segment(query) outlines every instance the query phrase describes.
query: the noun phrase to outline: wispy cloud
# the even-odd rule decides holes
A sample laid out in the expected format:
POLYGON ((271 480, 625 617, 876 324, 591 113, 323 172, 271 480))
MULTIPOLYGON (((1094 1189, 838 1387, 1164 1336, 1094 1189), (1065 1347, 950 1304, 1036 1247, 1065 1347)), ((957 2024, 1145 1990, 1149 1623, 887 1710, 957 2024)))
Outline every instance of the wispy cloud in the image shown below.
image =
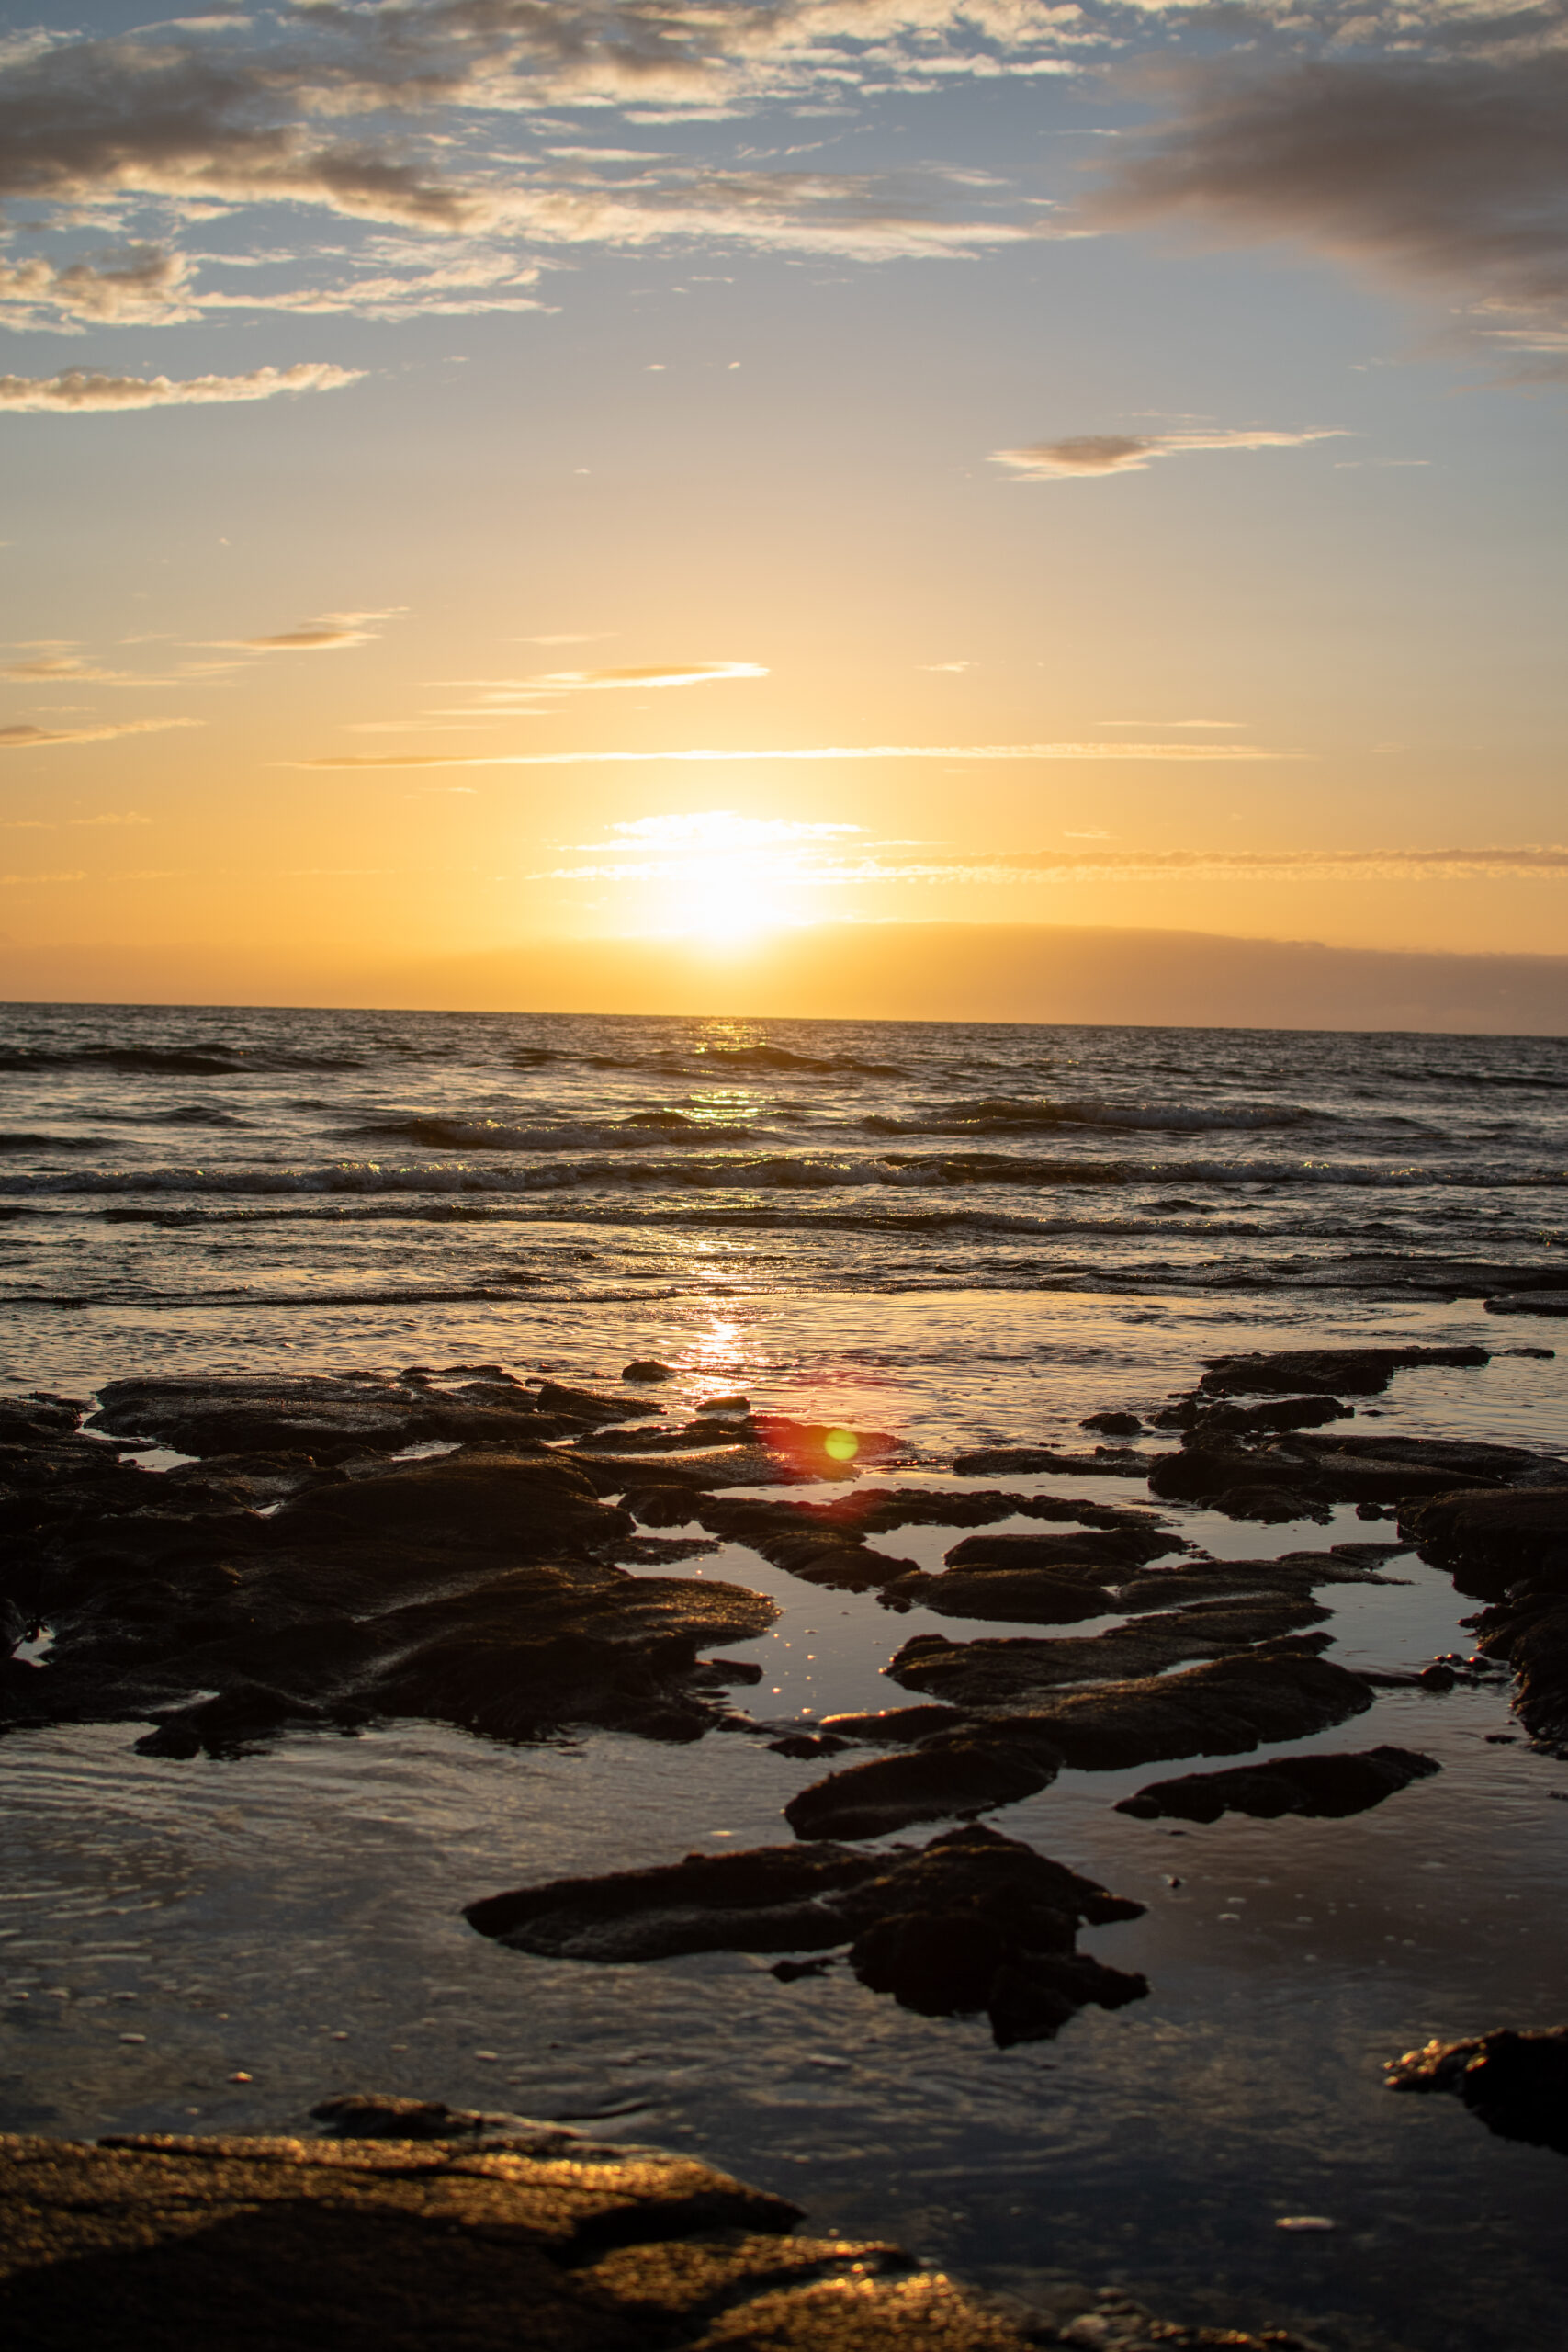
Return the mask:
POLYGON ((1308 754, 1249 745, 1176 743, 1063 742, 1025 744, 814 746, 763 749, 694 748, 667 751, 570 751, 540 753, 457 754, 334 754, 286 763, 303 768, 574 766, 659 763, 726 763, 768 762, 940 761, 955 764, 998 761, 1067 761, 1275 762, 1305 758, 1308 754))
POLYGON ((147 379, 74 369, 46 379, 0 376, 0 409, 65 413, 118 412, 179 405, 257 401, 288 394, 334 390, 361 379, 365 372, 322 363, 301 363, 281 369, 266 366, 237 376, 209 375, 179 380, 162 376, 147 379))
POLYGON ((88 724, 73 728, 53 729, 24 723, 0 727, 0 749, 23 750, 48 748, 67 744, 103 741, 120 737, 191 727, 203 723, 188 717, 88 724))
POLYGON ((869 842, 862 849, 783 836, 777 842, 656 832, 590 849, 591 863, 557 866, 526 878, 537 881, 668 882, 699 877, 705 872, 753 872, 795 888, 843 888, 854 886, 1036 887, 1065 884, 1260 883, 1427 883, 1529 879, 1548 882, 1568 880, 1568 846, 1242 852, 1219 849, 994 851, 899 854, 899 844, 869 842))
POLYGON ((284 631, 216 642, 223 646, 255 652, 317 652, 341 650, 374 641, 381 633, 367 625, 397 616, 401 608, 388 608, 375 611, 328 614, 284 631))
POLYGON ((1345 435, 1342 429, 1329 428, 1292 431, 1249 428, 1175 431, 1162 434, 1100 434, 1080 435, 991 453, 991 461, 1009 468, 1019 480, 1042 481, 1102 476, 1145 470, 1156 458, 1190 452, 1292 447, 1345 435))

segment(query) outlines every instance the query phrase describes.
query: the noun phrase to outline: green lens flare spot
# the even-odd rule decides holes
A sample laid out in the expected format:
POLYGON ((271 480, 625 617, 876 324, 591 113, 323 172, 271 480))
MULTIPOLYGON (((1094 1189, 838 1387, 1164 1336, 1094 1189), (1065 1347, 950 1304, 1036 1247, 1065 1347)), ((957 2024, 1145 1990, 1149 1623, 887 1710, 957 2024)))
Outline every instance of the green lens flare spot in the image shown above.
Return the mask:
POLYGON ((858 1453, 860 1442, 858 1438, 851 1430, 836 1429, 829 1431, 825 1441, 825 1450, 829 1458, 837 1462, 846 1463, 853 1460, 858 1453))

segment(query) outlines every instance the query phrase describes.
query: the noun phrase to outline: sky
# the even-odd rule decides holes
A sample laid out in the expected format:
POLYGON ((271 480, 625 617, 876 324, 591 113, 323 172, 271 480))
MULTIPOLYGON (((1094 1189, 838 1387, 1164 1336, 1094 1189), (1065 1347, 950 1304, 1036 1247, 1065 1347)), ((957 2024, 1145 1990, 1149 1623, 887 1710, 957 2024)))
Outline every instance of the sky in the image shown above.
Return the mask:
POLYGON ((410 0, 160 17, 102 0, 0 33, 0 569, 7 585, 0 660, 0 994, 363 998, 367 974, 418 967, 434 1003, 462 959, 515 953, 581 974, 583 942, 694 944, 735 976, 784 936, 867 969, 868 928, 929 987, 952 938, 1053 925, 1454 954, 1551 956, 1568 947, 1562 636, 1564 385, 1568 385, 1568 27, 1562 7, 1324 0, 1206 6, 940 0, 410 0))

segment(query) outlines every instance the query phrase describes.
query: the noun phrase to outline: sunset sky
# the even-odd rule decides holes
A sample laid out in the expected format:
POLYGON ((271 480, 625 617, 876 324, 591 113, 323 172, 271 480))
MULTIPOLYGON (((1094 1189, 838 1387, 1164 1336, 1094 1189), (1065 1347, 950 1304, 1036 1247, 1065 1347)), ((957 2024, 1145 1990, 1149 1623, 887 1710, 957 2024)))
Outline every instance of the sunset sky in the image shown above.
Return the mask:
POLYGON ((1568 29, 1558 7, 1035 6, 1034 0, 781 0, 778 6, 451 0, 149 17, 103 0, 44 24, 11 11, 0 50, 5 617, 0 993, 92 993, 176 950, 183 976, 242 952, 274 981, 567 940, 688 937, 741 956, 781 928, 844 922, 1151 926, 1363 946, 1551 953, 1564 949, 1562 450, 1568 358, 1568 29))

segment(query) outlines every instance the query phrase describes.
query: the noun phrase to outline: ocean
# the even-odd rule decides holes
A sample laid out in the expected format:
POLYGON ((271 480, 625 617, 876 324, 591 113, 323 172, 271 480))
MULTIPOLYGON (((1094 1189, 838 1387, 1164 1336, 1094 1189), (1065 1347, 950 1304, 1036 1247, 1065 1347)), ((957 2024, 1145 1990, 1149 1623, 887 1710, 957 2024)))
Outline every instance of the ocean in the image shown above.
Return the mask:
MULTIPOLYGON (((527 1881, 787 1838, 782 1804, 822 1770, 734 1736, 672 1748, 610 1732, 522 1747, 411 1722, 287 1736, 235 1761, 138 1756, 129 1724, 13 1732, 0 1747, 6 1858, 0 2123, 45 2132, 296 2128, 313 2099, 352 2086, 593 2121, 609 2135, 692 2149, 797 2199, 817 2223, 893 2236, 980 2283, 1043 2297, 1067 2280, 1125 2285, 1169 2317, 1287 2325, 1368 2352, 1478 2352, 1556 2335, 1568 2280, 1560 2155, 1486 2135, 1455 2101, 1389 2098, 1382 2065, 1418 2041, 1562 2020, 1568 1770, 1519 1738, 1500 1681, 1448 1692, 1389 1686, 1370 1714, 1292 1748, 1416 1747, 1443 1769, 1356 1820, 1149 1824, 1112 1810, 1151 1774, 1069 1771, 993 1823, 1148 1906, 1143 1920, 1089 1930, 1084 1948, 1150 1978, 1150 1997, 1113 2015, 1086 2008, 1052 2041, 996 2050, 980 2022, 916 2017, 839 1974, 783 1985, 760 1958, 725 1953, 604 1970, 528 1960, 474 1936, 462 1905, 527 1881), (1302 2212, 1335 2227, 1281 2233, 1302 2212)), ((675 1407, 737 1391, 774 1410, 894 1434, 900 1484, 969 1490, 953 1457, 985 1445, 1095 1446, 1086 1416, 1154 1410, 1222 1351, 1370 1341, 1487 1347, 1490 1363, 1402 1371, 1353 1427, 1568 1450, 1559 1322, 1485 1306, 1568 1285, 1568 1041, 1538 1038, 79 1006, 11 1006, 0 1039, 4 1386, 88 1397, 113 1377, 499 1363, 518 1375, 612 1380, 636 1357, 670 1364, 675 1407)), ((735 1653, 763 1667, 750 1706, 777 1719, 901 1702, 881 1669, 912 1633, 998 1633, 807 1585, 728 1542, 696 1568, 770 1594, 778 1623, 735 1653)), ((1334 1659, 1398 1672, 1467 1644, 1472 1600, 1410 1553, 1382 1585, 1332 1592, 1334 1659)), ((1179 1532, 1223 1560, 1366 1536, 1354 1510, 1267 1530, 1187 1506, 1179 1532)), ((1009 1478, 1009 1486, 1124 1503, 1145 1490, 1109 1466, 1009 1478)), ((953 1531, 901 1528, 890 1548, 936 1566, 953 1531)))

